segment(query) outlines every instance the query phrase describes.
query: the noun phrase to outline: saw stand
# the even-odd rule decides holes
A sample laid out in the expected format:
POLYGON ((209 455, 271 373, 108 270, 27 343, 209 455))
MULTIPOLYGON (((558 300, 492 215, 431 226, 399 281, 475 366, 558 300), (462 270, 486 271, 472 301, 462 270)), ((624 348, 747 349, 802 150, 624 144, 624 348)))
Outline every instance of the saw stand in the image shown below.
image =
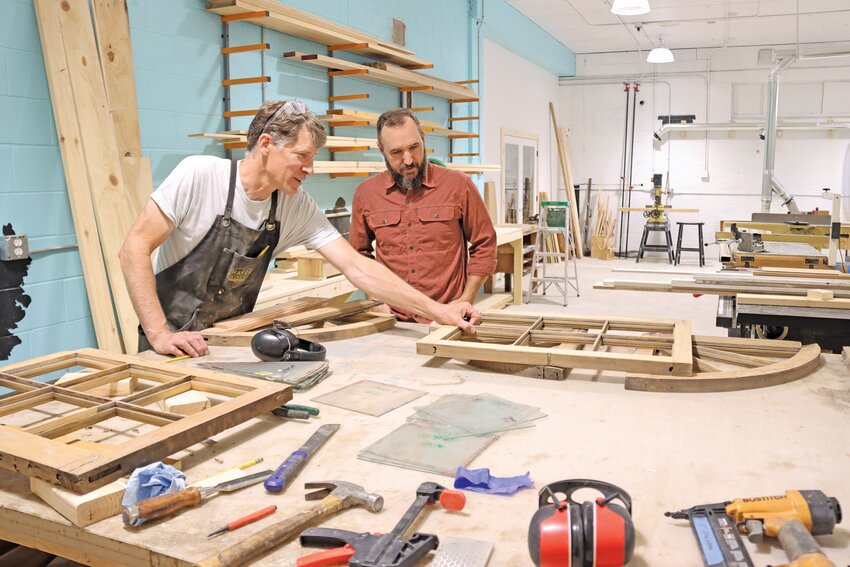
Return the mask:
POLYGON ((652 192, 653 200, 653 204, 643 211, 646 221, 638 252, 636 259, 636 263, 640 261, 646 251, 656 251, 667 252, 669 263, 674 264, 675 258, 669 220, 665 212, 665 205, 661 203, 661 198, 664 192, 662 188, 662 174, 655 174, 652 179, 653 183, 653 188, 652 192), (647 243, 650 232, 663 232, 665 237, 666 244, 656 245, 647 243))

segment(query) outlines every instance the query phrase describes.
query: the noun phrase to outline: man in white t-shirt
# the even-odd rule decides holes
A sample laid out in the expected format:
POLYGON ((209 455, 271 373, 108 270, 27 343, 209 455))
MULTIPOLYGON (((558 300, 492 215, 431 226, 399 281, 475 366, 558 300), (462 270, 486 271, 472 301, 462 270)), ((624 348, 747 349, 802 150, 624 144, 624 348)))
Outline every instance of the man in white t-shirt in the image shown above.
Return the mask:
POLYGON ((456 325, 471 333, 480 316, 469 303, 444 305, 434 301, 409 286, 382 265, 357 253, 330 224, 311 197, 300 189, 304 179, 313 172, 313 157, 326 140, 324 127, 302 102, 294 101, 267 101, 252 120, 247 136, 248 144, 245 158, 238 163, 208 155, 185 158, 154 193, 124 241, 119 256, 130 296, 140 321, 140 350, 151 348, 161 354, 201 356, 209 352, 205 342, 197 332, 215 322, 252 311, 269 261, 281 250, 301 244, 317 251, 369 296, 402 307, 440 323, 456 325), (155 272, 150 257, 156 249, 155 272))

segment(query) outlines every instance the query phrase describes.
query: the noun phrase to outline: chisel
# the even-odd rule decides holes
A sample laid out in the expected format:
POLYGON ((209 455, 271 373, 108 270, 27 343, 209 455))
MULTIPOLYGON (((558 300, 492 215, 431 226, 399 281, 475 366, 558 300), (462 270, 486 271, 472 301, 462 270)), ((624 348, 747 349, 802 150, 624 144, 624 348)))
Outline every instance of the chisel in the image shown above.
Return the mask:
POLYGON ((267 470, 231 480, 209 487, 191 487, 179 492, 153 497, 122 508, 122 518, 126 526, 136 526, 139 520, 148 521, 168 516, 184 508, 199 505, 202 500, 219 492, 231 492, 258 483, 274 471, 267 470))
POLYGON ((270 492, 281 492, 292 478, 294 478, 307 461, 339 428, 341 424, 327 424, 319 427, 317 431, 297 450, 292 453, 264 483, 266 490, 270 492))

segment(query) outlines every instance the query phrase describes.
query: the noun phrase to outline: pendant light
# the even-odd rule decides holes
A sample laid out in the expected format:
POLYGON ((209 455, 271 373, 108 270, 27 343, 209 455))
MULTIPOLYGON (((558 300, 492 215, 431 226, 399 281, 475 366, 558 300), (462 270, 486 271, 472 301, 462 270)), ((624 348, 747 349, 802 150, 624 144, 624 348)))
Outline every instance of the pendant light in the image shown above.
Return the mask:
POLYGON ((650 6, 648 0, 614 0, 611 8, 611 12, 617 15, 631 16, 645 14, 650 12, 650 6))
POLYGON ((669 63, 674 62, 674 57, 671 51, 663 46, 663 41, 659 35, 659 47, 653 48, 649 53, 646 60, 649 63, 669 63))

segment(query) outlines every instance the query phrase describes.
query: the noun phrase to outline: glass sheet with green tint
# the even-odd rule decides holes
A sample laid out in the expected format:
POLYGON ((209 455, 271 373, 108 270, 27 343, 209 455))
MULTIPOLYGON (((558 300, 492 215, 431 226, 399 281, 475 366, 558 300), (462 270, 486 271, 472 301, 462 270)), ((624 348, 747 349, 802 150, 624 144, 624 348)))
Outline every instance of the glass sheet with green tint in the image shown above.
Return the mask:
POLYGON ((487 447, 499 437, 497 435, 477 436, 469 436, 452 439, 440 438, 433 429, 422 423, 406 423, 360 452, 357 457, 364 460, 453 477, 458 466, 466 467, 487 447))
POLYGON ((532 426, 532 421, 547 416, 536 407, 520 404, 489 394, 479 394, 475 395, 447 395, 427 406, 416 408, 416 413, 408 419, 428 422, 442 435, 448 438, 452 438, 465 435, 480 435, 532 426))
POLYGON ((369 380, 362 380, 331 392, 312 399, 313 401, 377 417, 408 403, 425 395, 425 392, 369 380))

